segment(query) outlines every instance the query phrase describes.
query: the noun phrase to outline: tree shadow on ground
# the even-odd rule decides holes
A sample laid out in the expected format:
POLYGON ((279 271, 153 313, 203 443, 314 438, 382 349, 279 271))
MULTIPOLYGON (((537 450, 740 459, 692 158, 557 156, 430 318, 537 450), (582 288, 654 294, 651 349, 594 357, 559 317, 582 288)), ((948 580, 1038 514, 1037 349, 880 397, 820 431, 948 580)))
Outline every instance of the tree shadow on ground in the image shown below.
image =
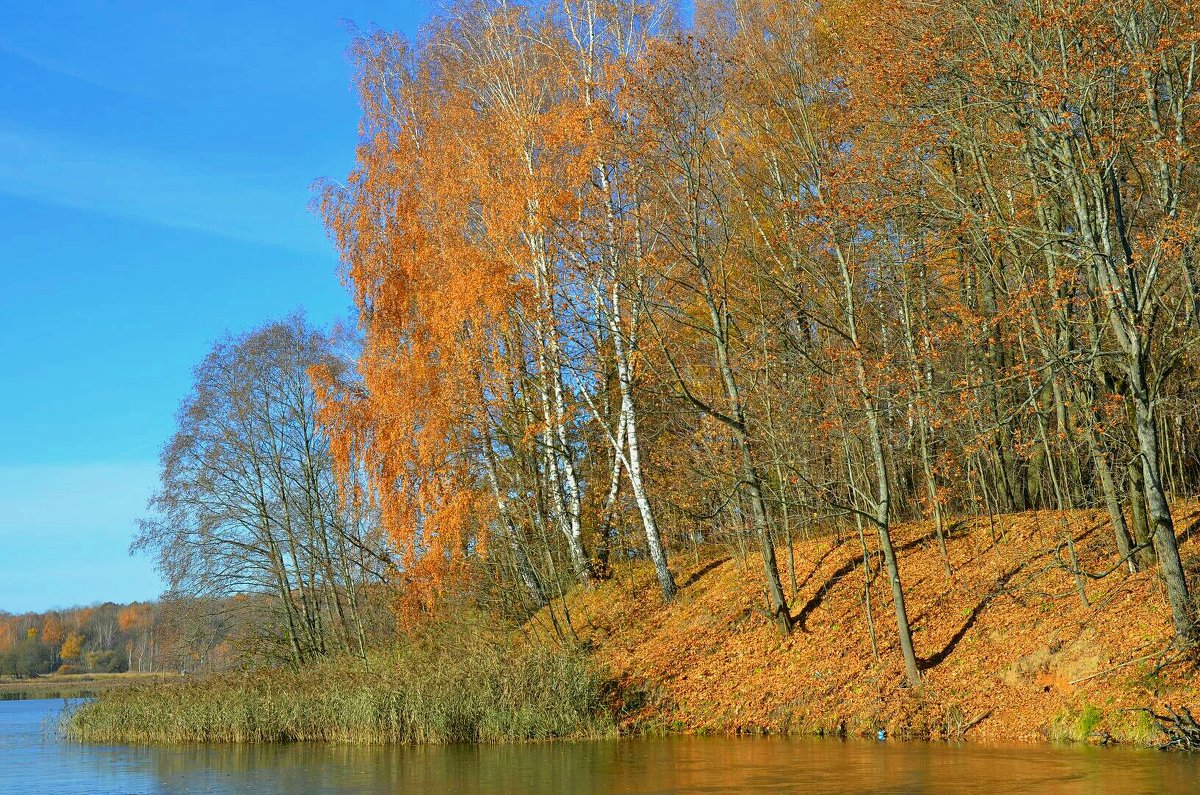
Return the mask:
MULTIPOLYGON (((825 583, 820 586, 814 594, 792 618, 793 625, 800 628, 804 632, 809 632, 807 625, 808 618, 823 602, 826 595, 843 578, 862 565, 864 556, 860 553, 855 556, 836 570, 825 583)), ((932 532, 894 548, 897 553, 909 550, 925 543, 935 538, 937 533, 932 532)))
POLYGON ((702 577, 732 559, 731 557, 723 557, 710 562, 691 574, 685 582, 680 586, 683 588, 689 587, 696 582, 702 577))
POLYGON ((828 558, 832 554, 841 547, 844 542, 840 539, 836 539, 834 544, 828 549, 812 564, 811 568, 805 576, 803 580, 797 583, 797 592, 804 588, 828 558))
MULTIPOLYGON (((1056 548, 1051 548, 1031 556, 997 578, 991 589, 974 607, 963 624, 955 633, 941 650, 926 658, 917 657, 919 670, 927 670, 935 667, 945 661, 954 651, 966 635, 974 626, 985 609, 997 597, 1004 593, 1012 579, 1031 563, 1054 553, 1056 548)), ((1089 535, 1104 527, 1104 522, 1093 527, 1089 527, 1072 540, 1076 543, 1080 543, 1089 535)))

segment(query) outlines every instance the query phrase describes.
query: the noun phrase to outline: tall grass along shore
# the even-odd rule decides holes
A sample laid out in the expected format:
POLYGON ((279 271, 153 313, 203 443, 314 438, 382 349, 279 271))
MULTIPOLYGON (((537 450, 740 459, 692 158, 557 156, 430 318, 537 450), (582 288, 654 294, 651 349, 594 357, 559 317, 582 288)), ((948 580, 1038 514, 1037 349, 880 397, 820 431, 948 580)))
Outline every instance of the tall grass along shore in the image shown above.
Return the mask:
POLYGON ((615 735, 616 726, 604 704, 605 676, 591 659, 578 652, 480 641, 468 645, 416 643, 370 656, 368 660, 334 658, 298 669, 281 668, 191 679, 111 691, 66 713, 61 726, 66 737, 75 741, 156 744, 203 742, 260 742, 323 741, 365 744, 402 743, 496 742, 561 738, 592 738, 615 735))

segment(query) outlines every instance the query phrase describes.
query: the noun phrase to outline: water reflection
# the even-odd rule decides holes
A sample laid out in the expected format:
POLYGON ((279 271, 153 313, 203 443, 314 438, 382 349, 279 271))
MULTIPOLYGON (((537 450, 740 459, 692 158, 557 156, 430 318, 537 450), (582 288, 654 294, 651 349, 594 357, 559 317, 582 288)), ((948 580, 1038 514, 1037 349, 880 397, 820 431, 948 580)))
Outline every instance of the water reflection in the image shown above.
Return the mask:
POLYGON ((471 747, 385 748, 309 745, 208 746, 149 748, 81 746, 60 742, 46 731, 62 706, 62 701, 0 702, 0 792, 273 793, 721 793, 976 793, 1009 792, 1108 793, 1196 792, 1200 763, 1191 757, 1125 749, 960 746, 777 739, 675 738, 601 742, 471 747))

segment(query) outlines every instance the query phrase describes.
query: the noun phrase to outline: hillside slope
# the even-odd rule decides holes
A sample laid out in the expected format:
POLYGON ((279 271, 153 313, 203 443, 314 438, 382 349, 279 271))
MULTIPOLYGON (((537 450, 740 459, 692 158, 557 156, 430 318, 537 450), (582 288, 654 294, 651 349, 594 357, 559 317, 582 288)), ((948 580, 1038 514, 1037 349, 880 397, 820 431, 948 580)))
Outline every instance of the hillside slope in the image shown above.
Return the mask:
MULTIPOLYGON (((1101 579, 1086 578, 1087 608, 1078 594, 1075 578, 1058 560, 1070 560, 1064 541, 1070 533, 1084 570, 1098 574, 1113 566, 1112 541, 1106 516, 1096 512, 1034 512, 958 523, 947 546, 954 575, 947 577, 930 525, 897 526, 895 536, 924 683, 918 691, 905 687, 887 578, 876 570, 870 594, 878 641, 878 663, 873 658, 865 616, 862 550, 857 534, 803 540, 795 545, 797 592, 791 601, 796 630, 782 639, 758 606, 763 604, 760 564, 753 552, 745 558, 677 551, 673 563, 682 592, 670 606, 661 605, 651 571, 636 564, 619 568, 612 580, 590 591, 578 590, 568 597, 573 627, 626 686, 626 726, 692 732, 768 732, 871 733, 884 727, 894 736, 1010 740, 1064 738, 1149 743, 1159 738, 1154 722, 1139 708, 1166 704, 1200 707, 1192 662, 1171 650, 1169 612, 1155 571, 1130 575, 1122 568, 1101 579)), ((1194 572, 1200 562, 1200 541, 1191 538, 1200 510, 1190 503, 1177 516, 1185 567, 1194 572)), ((788 583, 786 550, 781 551, 784 579, 788 583)))

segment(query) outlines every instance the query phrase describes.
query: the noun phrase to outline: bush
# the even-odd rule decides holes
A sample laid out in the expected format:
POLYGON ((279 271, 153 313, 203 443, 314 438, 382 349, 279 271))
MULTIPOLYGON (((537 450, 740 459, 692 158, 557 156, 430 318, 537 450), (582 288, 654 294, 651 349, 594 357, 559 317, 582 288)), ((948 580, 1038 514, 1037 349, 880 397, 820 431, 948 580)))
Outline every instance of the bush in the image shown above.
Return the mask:
POLYGON ((84 654, 84 659, 87 671, 95 673, 118 673, 126 671, 127 660, 125 656, 114 651, 89 651, 84 654))
POLYGON ((0 655, 0 674, 8 674, 18 678, 30 678, 48 673, 53 669, 53 650, 36 637, 26 637, 19 642, 6 654, 0 655))

